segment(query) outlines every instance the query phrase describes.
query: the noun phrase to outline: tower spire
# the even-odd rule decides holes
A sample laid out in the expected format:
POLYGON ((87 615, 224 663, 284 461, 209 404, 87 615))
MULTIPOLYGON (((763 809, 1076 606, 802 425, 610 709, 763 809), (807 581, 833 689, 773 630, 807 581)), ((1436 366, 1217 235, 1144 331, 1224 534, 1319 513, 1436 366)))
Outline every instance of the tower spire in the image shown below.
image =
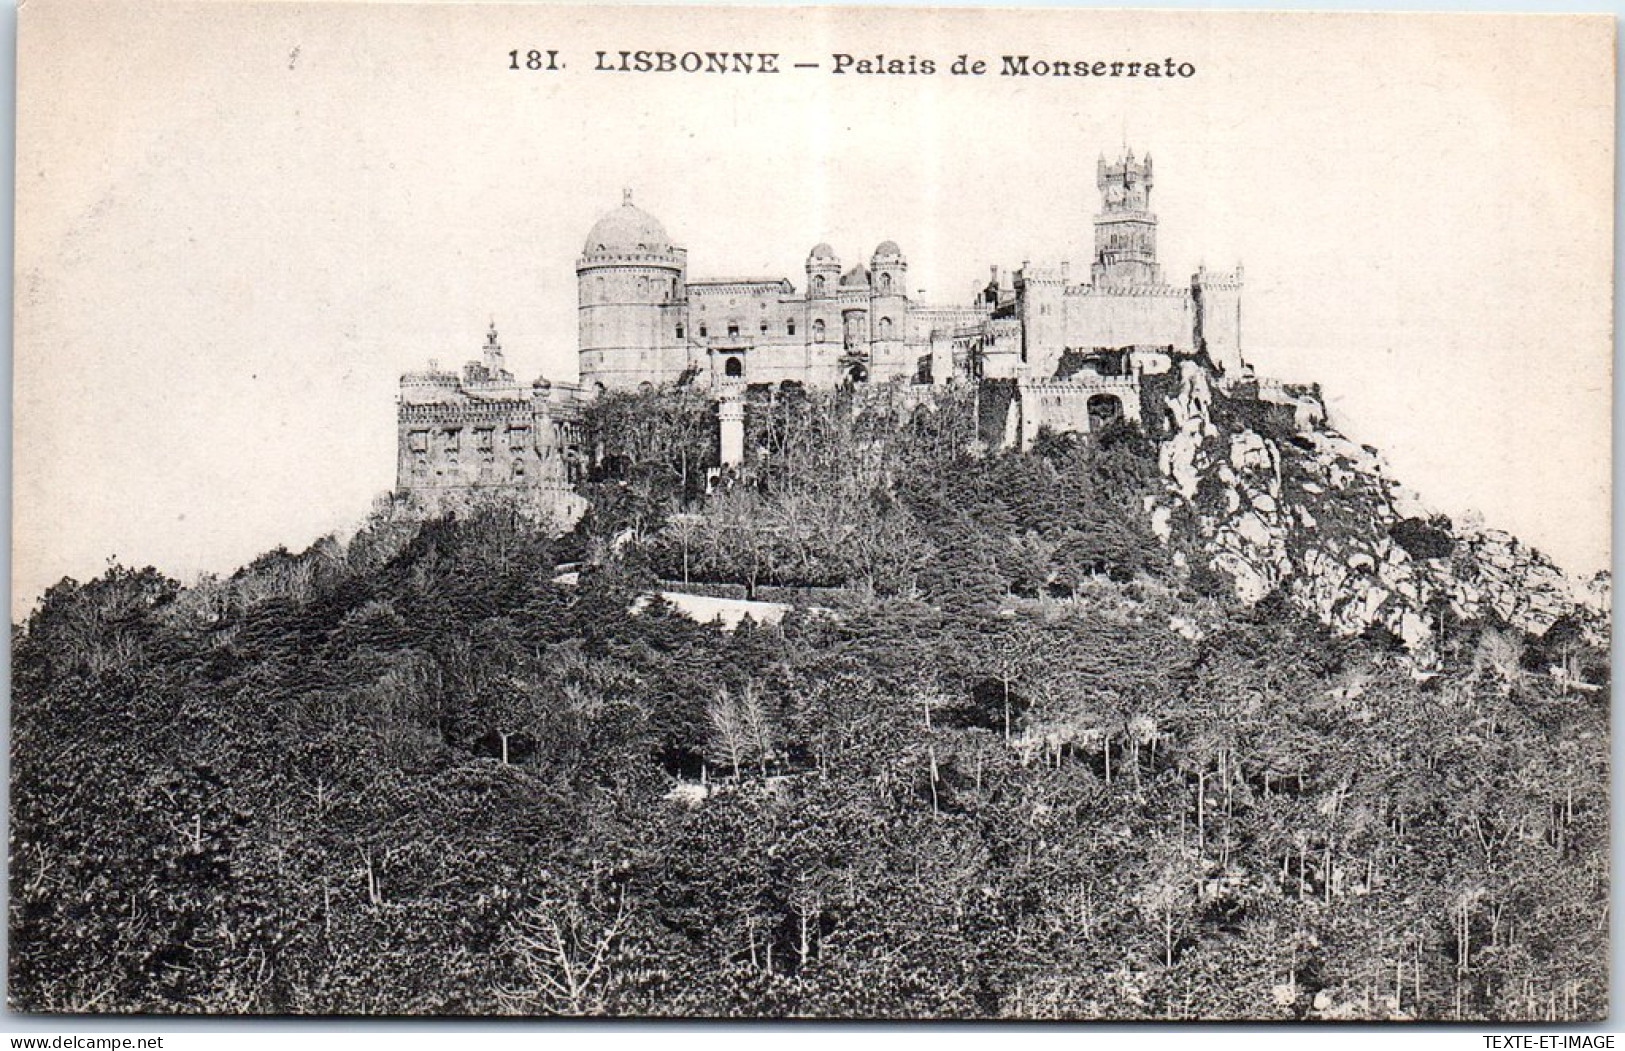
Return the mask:
POLYGON ((490 322, 482 355, 483 363, 489 377, 494 379, 500 377, 504 371, 504 357, 493 315, 490 322))

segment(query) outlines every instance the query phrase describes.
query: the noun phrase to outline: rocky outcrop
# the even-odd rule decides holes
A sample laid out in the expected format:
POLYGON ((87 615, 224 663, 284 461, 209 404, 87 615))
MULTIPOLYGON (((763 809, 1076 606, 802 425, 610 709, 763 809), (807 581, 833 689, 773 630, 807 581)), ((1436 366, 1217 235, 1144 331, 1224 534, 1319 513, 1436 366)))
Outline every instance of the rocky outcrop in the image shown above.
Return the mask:
POLYGON ((1393 480, 1377 450, 1355 443, 1330 427, 1316 393, 1282 386, 1217 389, 1206 370, 1187 361, 1178 390, 1166 399, 1171 433, 1159 450, 1167 492, 1147 503, 1153 531, 1177 548, 1176 560, 1199 560, 1228 579, 1238 599, 1251 604, 1276 591, 1341 634, 1358 634, 1378 625, 1392 632, 1423 660, 1432 652, 1436 627, 1444 610, 1466 621, 1494 615, 1523 630, 1540 635, 1577 606, 1578 594, 1568 578, 1540 554, 1503 531, 1455 525, 1428 511, 1414 494, 1393 480))

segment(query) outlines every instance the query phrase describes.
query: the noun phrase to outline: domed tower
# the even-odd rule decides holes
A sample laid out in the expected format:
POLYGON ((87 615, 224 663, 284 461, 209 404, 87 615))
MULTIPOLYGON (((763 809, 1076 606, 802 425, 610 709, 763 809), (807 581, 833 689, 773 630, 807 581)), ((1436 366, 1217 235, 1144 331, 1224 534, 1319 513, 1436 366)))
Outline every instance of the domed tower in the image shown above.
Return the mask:
POLYGON ((579 370, 583 389, 634 389, 644 382, 656 384, 675 382, 689 363, 686 309, 686 250, 673 245, 661 222, 633 204, 631 190, 626 190, 620 207, 601 218, 590 231, 578 263, 579 370))
POLYGON ((809 300, 830 299, 836 296, 841 274, 840 262, 828 243, 820 243, 811 250, 806 263, 807 283, 807 295, 809 300))
POLYGON ((878 342, 900 342, 904 340, 907 314, 907 263, 896 242, 886 240, 879 245, 871 258, 870 273, 872 339, 878 342))
POLYGON ((886 240, 879 245, 872 256, 870 265, 872 288, 877 297, 894 295, 906 298, 907 263, 898 245, 894 241, 886 240))

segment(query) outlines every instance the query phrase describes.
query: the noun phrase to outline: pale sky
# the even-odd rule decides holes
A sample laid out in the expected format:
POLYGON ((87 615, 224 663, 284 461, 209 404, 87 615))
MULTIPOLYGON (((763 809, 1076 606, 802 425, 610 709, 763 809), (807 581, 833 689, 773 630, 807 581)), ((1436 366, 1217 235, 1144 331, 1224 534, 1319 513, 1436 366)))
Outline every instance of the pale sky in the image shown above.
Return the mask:
POLYGON ((1323 383, 1334 424, 1386 453, 1398 476, 1447 514, 1474 508, 1580 573, 1608 565, 1613 182, 1613 26, 1606 17, 1126 13, 1073 11, 687 9, 31 1, 19 15, 13 614, 61 576, 93 577, 111 557, 188 578, 353 527, 394 480, 394 389, 401 370, 474 357, 494 316, 516 374, 575 378, 575 259, 591 224, 629 188, 689 251, 690 275, 785 275, 801 287, 807 249, 827 240, 848 265, 893 238, 910 260, 910 284, 935 302, 963 303, 995 264, 1089 262, 1096 156, 1129 146, 1154 155, 1162 267, 1178 283, 1198 266, 1246 266, 1243 350, 1261 373, 1323 383), (596 49, 772 51, 825 68, 750 77, 593 73, 596 49), (1002 54, 1085 61, 1176 58, 1197 67, 1188 80, 997 77, 1002 54), (831 75, 833 52, 935 59, 936 76, 831 75), (509 51, 558 48, 562 72, 509 71, 509 51), (951 77, 946 67, 961 52, 990 60, 990 76, 951 77))

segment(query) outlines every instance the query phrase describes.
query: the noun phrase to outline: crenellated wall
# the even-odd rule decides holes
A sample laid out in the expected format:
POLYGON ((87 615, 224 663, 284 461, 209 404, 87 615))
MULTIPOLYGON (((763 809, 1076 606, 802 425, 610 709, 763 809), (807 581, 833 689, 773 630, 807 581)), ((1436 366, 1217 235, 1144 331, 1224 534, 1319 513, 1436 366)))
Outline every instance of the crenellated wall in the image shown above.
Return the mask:
POLYGON ((501 366, 501 354, 493 326, 483 362, 469 362, 461 376, 434 368, 402 375, 397 406, 397 493, 416 502, 427 513, 436 514, 462 506, 476 493, 520 494, 544 510, 551 506, 561 520, 579 513, 579 500, 571 490, 582 465, 580 425, 581 388, 541 380, 522 387, 501 366))
POLYGON ((1019 415, 1019 448, 1028 450, 1041 431, 1046 428, 1054 432, 1089 434, 1114 421, 1139 422, 1141 414, 1138 376, 1099 376, 1084 372, 1068 380, 1017 381, 1014 409, 1019 415))
POLYGON ((1199 349, 1204 350, 1214 365, 1226 374, 1241 373, 1246 367, 1242 352, 1241 296, 1244 274, 1239 265, 1233 272, 1212 272, 1202 268, 1192 279, 1191 292, 1196 311, 1195 322, 1199 340, 1199 349))

